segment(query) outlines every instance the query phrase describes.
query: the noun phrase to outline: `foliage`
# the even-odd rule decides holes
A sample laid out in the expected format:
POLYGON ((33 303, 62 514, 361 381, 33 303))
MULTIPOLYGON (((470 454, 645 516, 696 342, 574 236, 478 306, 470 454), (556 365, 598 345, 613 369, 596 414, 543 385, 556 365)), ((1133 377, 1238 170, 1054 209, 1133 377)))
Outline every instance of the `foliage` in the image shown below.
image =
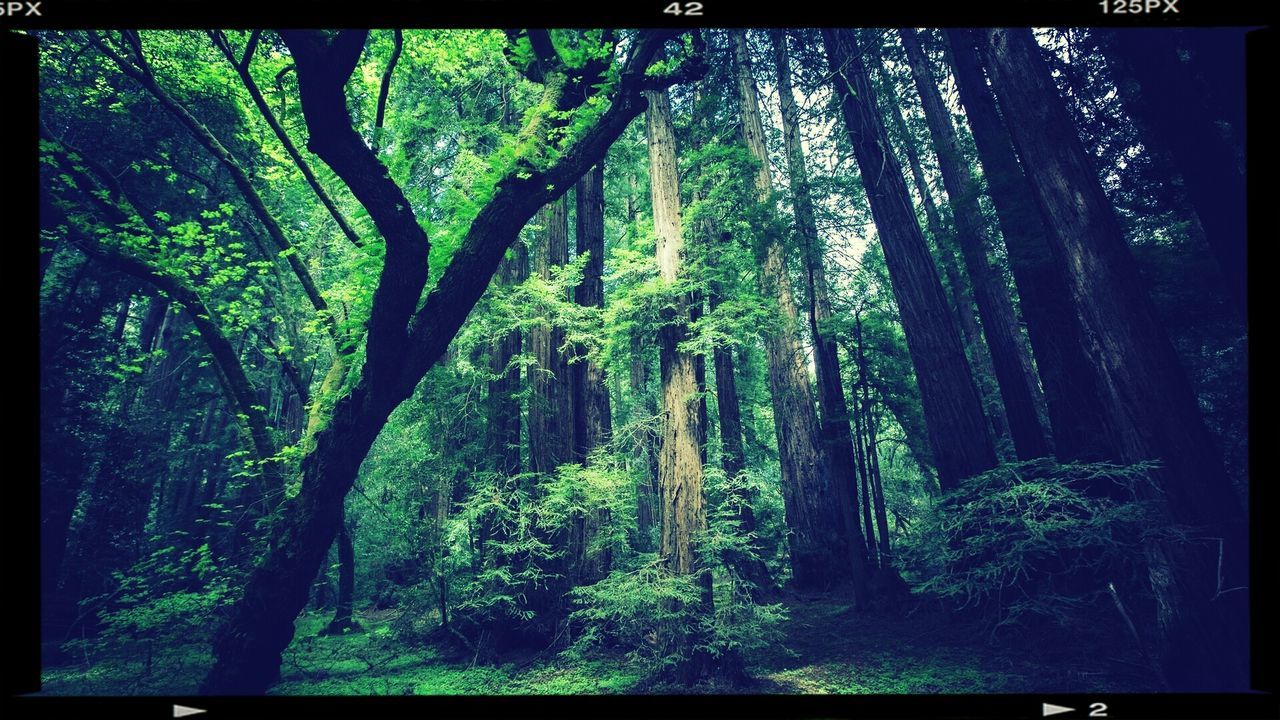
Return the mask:
POLYGON ((737 507, 729 496, 709 513, 708 528, 695 539, 695 547, 704 569, 702 573, 680 575, 670 572, 661 558, 651 553, 637 554, 629 567, 618 569, 597 583, 573 589, 576 607, 570 618, 583 626, 568 655, 578 659, 604 648, 627 648, 629 658, 656 673, 674 669, 696 651, 738 662, 780 642, 787 613, 782 604, 758 604, 752 601, 750 583, 735 572, 733 558, 754 557, 754 538, 741 531, 737 507), (702 579, 709 573, 712 580, 711 613, 706 612, 702 579), (696 638, 693 645, 682 643, 681 638, 696 638))
POLYGON ((162 670, 151 663, 153 653, 168 662, 183 662, 184 652, 165 654, 164 650, 208 642, 221 612, 233 602, 236 578, 232 567, 212 550, 208 542, 192 547, 196 540, 183 531, 175 531, 169 539, 171 543, 158 548, 124 572, 112 572, 112 588, 107 594, 82 600, 82 612, 97 614, 101 627, 95 636, 69 640, 64 649, 88 666, 112 659, 143 656, 147 658, 135 681, 147 681, 153 671, 172 672, 172 668, 162 670))
POLYGON ((1006 464, 964 481, 959 489, 940 497, 934 510, 901 549, 900 563, 909 576, 918 580, 913 592, 939 597, 960 608, 979 607, 998 627, 1028 623, 1031 616, 1041 616, 1061 625, 1077 619, 1079 612, 1102 594, 1108 582, 1127 583, 1142 560, 1143 543, 1157 533, 1174 533, 1176 529, 1161 526, 1147 505, 1134 499, 1114 500, 1101 493, 1102 487, 1129 499, 1137 486, 1150 483, 1151 463, 1123 466, 1104 463, 1059 464, 1043 458, 1006 464))

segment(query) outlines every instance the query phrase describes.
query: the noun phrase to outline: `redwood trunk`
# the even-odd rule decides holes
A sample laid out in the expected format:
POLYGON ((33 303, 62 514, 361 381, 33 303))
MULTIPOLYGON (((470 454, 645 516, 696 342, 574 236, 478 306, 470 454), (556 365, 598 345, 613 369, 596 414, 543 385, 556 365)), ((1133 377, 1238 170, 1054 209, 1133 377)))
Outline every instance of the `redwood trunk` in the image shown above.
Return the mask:
MULTIPOLYGON (((587 256, 582 281, 574 290, 575 303, 584 307, 602 309, 604 305, 603 273, 604 265, 604 170, 601 162, 588 171, 575 186, 577 217, 576 237, 578 257, 587 256)), ((581 359, 586 350, 580 347, 574 350, 581 357, 571 365, 573 426, 573 460, 585 464, 591 451, 609 441, 612 433, 610 398, 603 368, 592 359, 581 359)), ((611 522, 607 512, 601 511, 593 516, 583 518, 583 535, 580 541, 583 548, 583 565, 577 574, 580 581, 589 582, 600 579, 609 573, 612 559, 608 549, 598 557, 586 557, 585 548, 596 533, 611 522)))
POLYGON ((879 87, 883 90, 885 105, 894 130, 901 140, 902 151, 907 161, 913 183, 920 198, 926 220, 926 227, 932 240, 938 268, 942 270, 947 290, 968 356, 976 373, 975 378, 993 436, 998 439, 1006 436, 1008 422, 1004 415, 1004 407, 995 397, 997 391, 990 386, 995 374, 991 358, 978 323, 973 296, 968 285, 961 277, 949 231, 944 225, 942 217, 925 175, 917 145, 902 116, 902 103, 897 94, 894 81, 885 68, 873 48, 869 55, 877 65, 882 81, 879 87))
POLYGON ((1147 556, 1156 604, 1156 647, 1168 686, 1179 691, 1243 690, 1249 687, 1247 593, 1237 589, 1249 586, 1247 522, 1212 438, 1203 424, 1195 395, 1157 315, 1119 225, 1059 97, 1030 30, 988 30, 986 37, 994 88, 1041 208, 1056 263, 1065 270, 1069 290, 1091 345, 1087 350, 1105 390, 1121 462, 1158 459, 1162 466, 1154 475, 1154 486, 1139 485, 1137 492, 1161 511, 1164 520, 1187 527, 1191 536, 1183 541, 1148 540, 1147 556))
POLYGON ((1073 306, 1064 277, 1053 260, 1038 207, 985 78, 976 50, 974 30, 947 30, 952 52, 952 64, 961 102, 970 125, 990 195, 997 214, 1011 270, 1021 299, 1021 309, 1044 390, 1056 457, 1062 462, 1102 460, 1110 455, 1101 390, 1084 350, 1083 331, 1073 306))
MULTIPOLYGON (((686 294, 673 305, 665 305, 659 336, 662 406, 662 425, 659 449, 659 492, 662 522, 660 552, 671 572, 678 575, 698 574, 704 589, 700 611, 711 612, 710 574, 699 559, 694 538, 707 528, 699 423, 699 391, 694 356, 678 348, 687 338, 692 300, 686 294)), ((675 141, 667 92, 650 92, 646 122, 657 259, 660 279, 669 286, 685 275, 682 266, 683 242, 675 141)), ((679 672, 687 682, 707 669, 710 657, 695 649, 698 639, 696 632, 671 638, 685 661, 679 672)))
MULTIPOLYGON (((790 535, 792 580, 798 588, 823 589, 850 576, 848 542, 836 492, 832 489, 828 465, 821 451, 821 433, 812 400, 804 352, 798 338, 798 313, 787 269, 785 250, 777 238, 769 240, 759 274, 762 295, 778 302, 779 326, 766 334, 765 343, 782 482, 785 515, 790 535)), ((771 195, 769 163, 755 82, 751 75, 744 32, 734 32, 733 39, 743 122, 743 133, 746 144, 759 165, 756 178, 756 189, 763 204, 771 195)))
POLYGON ((855 598, 862 605, 868 597, 868 569, 866 565, 866 544, 857 517, 858 494, 854 452, 848 411, 836 343, 823 326, 832 316, 825 273, 822 240, 819 235, 800 133, 799 113, 793 94, 785 30, 774 30, 772 34, 775 64, 789 179, 797 230, 802 246, 808 304, 808 321, 813 344, 821 422, 822 440, 846 538, 855 598))
MULTIPOLYGON (((489 382, 489 415, 487 427, 490 457, 495 471, 509 477, 521 473, 521 410, 517 395, 520 390, 520 367, 511 361, 522 351, 521 331, 516 328, 494 342, 490 359, 490 370, 497 378, 489 382)), ((521 283, 528 277, 528 254, 525 246, 518 241, 500 264, 495 277, 500 284, 509 286, 521 283)))
POLYGON ((979 191, 959 144, 959 140, 914 28, 903 28, 900 32, 931 135, 956 227, 956 237, 972 286, 1010 432, 1018 458, 1025 460, 1048 455, 1051 451, 1037 411, 1037 382, 1030 372, 1031 366, 1007 289, 987 256, 989 241, 978 200, 979 191))
POLYGON ((874 94, 852 31, 823 29, 823 38, 847 130, 853 145, 885 255, 909 351, 921 391, 922 403, 943 491, 953 489, 963 479, 995 467, 996 455, 986 428, 986 420, 963 346, 950 317, 945 296, 914 213, 898 161, 888 152, 889 144, 874 94))
POLYGON ((341 634, 349 630, 359 628, 352 618, 354 599, 354 546, 352 528, 349 522, 345 518, 340 519, 337 537, 335 541, 338 550, 339 568, 338 594, 335 616, 326 629, 328 633, 341 634))

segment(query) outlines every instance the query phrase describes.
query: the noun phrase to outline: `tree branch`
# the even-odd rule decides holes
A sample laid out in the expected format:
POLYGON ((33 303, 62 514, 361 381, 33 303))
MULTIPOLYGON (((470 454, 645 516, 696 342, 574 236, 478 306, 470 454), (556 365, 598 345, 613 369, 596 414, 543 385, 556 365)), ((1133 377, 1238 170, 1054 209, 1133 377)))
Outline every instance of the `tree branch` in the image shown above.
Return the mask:
MULTIPOLYGON (((75 244, 88 256, 108 266, 147 282, 166 294, 184 309, 212 356, 220 382, 263 472, 266 495, 283 489, 280 473, 266 464, 276 453, 264 413, 256 403, 256 389, 240 364, 238 354, 214 319, 214 315, 197 292, 176 276, 161 270, 151 263, 91 239, 90 233, 82 233, 75 244)), ((68 179, 71 187, 100 210, 108 223, 118 227, 136 226, 135 218, 154 234, 164 234, 154 220, 139 212, 122 192, 111 199, 112 191, 100 192, 90 174, 102 178, 103 172, 77 152, 78 161, 42 128, 41 137, 54 146, 48 153, 68 179)))
POLYGON ((385 113, 392 77, 399 58, 403 49, 403 31, 397 28, 394 32, 394 41, 393 50, 382 78, 376 110, 373 136, 371 146, 376 155, 379 151, 381 136, 384 125, 385 113))
POLYGON ((368 31, 341 31, 332 39, 317 31, 280 30, 280 34, 294 58, 297 69, 299 93, 310 136, 308 147, 335 171, 362 204, 385 239, 386 251, 367 326, 368 332, 366 356, 372 392, 377 396, 397 374, 401 354, 407 339, 405 327, 418 302, 428 276, 429 239, 415 217, 410 203, 384 166, 355 131, 346 104, 345 87, 359 56, 368 31))
POLYGON ((228 171, 234 184, 241 193, 252 211, 265 228, 290 266, 316 311, 321 314, 325 325, 340 352, 344 344, 340 339, 336 324, 310 274, 302 260, 285 235, 279 223, 270 212, 252 184, 248 175, 226 147, 214 136, 212 132, 160 86, 146 64, 142 52, 141 41, 137 34, 126 31, 123 36, 135 49, 140 64, 136 65, 115 52, 95 33, 90 33, 91 42, 118 65, 122 71, 140 84, 196 138, 228 171))

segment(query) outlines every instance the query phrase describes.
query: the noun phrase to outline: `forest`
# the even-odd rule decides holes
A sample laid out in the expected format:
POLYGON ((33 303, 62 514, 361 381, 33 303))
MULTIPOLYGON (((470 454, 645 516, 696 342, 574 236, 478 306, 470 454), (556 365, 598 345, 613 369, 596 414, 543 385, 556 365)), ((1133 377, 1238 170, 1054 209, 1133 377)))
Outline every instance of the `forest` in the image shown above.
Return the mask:
POLYGON ((1212 692, 1250 689, 1244 30, 1067 28, 34 31, 40 47, 39 344, 41 692, 52 695, 286 695, 1212 692))

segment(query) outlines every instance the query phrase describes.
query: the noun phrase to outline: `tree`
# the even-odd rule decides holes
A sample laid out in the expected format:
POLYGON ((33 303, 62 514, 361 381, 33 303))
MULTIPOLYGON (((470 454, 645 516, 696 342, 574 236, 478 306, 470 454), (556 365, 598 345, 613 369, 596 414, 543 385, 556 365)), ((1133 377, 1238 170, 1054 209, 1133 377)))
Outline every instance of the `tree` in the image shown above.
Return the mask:
POLYGON ((366 360, 346 389, 331 402, 326 421, 309 439, 301 466, 303 490, 287 502, 273 528, 272 541, 215 642, 216 663, 201 686, 204 693, 260 693, 278 677, 281 652, 292 636, 292 619, 306 602, 307 589, 338 526, 342 502, 371 444, 392 410, 407 396, 444 351, 524 223, 541 207, 561 194, 599 158, 646 104, 640 95, 646 87, 677 81, 674 75, 644 76, 658 49, 673 33, 645 32, 636 37, 606 109, 591 117, 572 143, 554 154, 545 133, 564 127, 564 114, 580 108, 606 66, 575 68, 566 64, 540 31, 526 33, 545 87, 543 109, 529 120, 523 133, 535 147, 496 180, 492 197, 482 206, 444 273, 419 309, 419 297, 427 281, 429 241, 404 195, 351 126, 343 89, 363 49, 366 32, 344 31, 332 36, 317 32, 286 31, 281 34, 294 56, 302 105, 310 135, 308 146, 345 182, 370 215, 385 240, 386 250, 367 327, 366 360))
POLYGON ((922 234, 911 207, 898 161, 886 151, 889 145, 870 81, 852 32, 823 29, 823 42, 833 74, 833 86, 840 100, 844 122, 853 145, 889 269, 921 395, 942 489, 951 490, 962 479, 994 467, 996 460, 972 374, 954 325, 950 322, 945 297, 922 234))
MULTIPOLYGON (((687 338, 691 298, 681 285, 685 275, 681 268, 684 249, 674 130, 672 125, 670 103, 665 91, 649 91, 646 118, 659 278, 675 296, 670 304, 664 303, 662 325, 659 331, 662 405, 662 427, 658 450, 658 484, 661 512, 661 555, 671 573, 678 575, 697 575, 703 590, 699 615, 711 612, 711 577, 697 551, 696 536, 707 529, 706 505, 703 482, 699 403, 701 398, 693 355, 679 347, 687 338)), ((699 639, 695 634, 677 638, 677 652, 687 659, 680 672, 687 680, 704 672, 709 659, 704 651, 697 650, 699 639)))
MULTIPOLYGON (((779 326, 764 337, 769 371, 769 383, 774 405, 774 419, 788 526, 793 582, 800 588, 824 588, 850 574, 848 543, 831 480, 829 466, 822 452, 820 430, 797 333, 798 313, 786 264, 786 252, 779 236, 761 237, 763 259, 758 276, 762 294, 778 303, 779 326)), ((755 187, 760 204, 771 203, 772 184, 763 126, 744 32, 732 33, 745 143, 757 163, 755 187)))
POLYGON ((1120 461, 1160 460, 1155 486, 1138 491, 1156 504, 1168 521, 1192 528, 1192 542, 1149 541, 1146 548, 1156 606, 1156 649, 1170 687, 1221 690, 1249 687, 1246 656, 1248 616, 1237 588, 1248 586, 1248 548, 1245 517, 1226 475, 1214 441, 1205 428, 1194 395, 1154 309, 1113 213, 1055 90, 1030 31, 992 29, 985 34, 992 83, 1042 213, 1056 264, 1063 268, 1074 304, 1092 346, 1086 350, 1106 391, 1107 408, 1120 461))
POLYGON ((1066 283, 1053 261, 1036 202, 984 75, 971 30, 948 29, 951 57, 959 96, 972 131, 989 192, 995 207, 1009 263, 1021 300, 1020 306, 1044 390, 1056 457, 1062 461, 1096 461, 1108 456, 1105 450, 1108 441, 1100 391, 1084 350, 1083 332, 1068 295, 1066 283))
POLYGON ((1049 454, 1051 450, 1037 412, 1038 387, 1007 290, 987 257, 989 241, 978 200, 979 190, 960 147, 958 137, 915 30, 905 27, 900 34, 923 107, 956 225, 956 236, 972 285, 1010 430, 1018 457, 1025 460, 1049 454))
POLYGON ((786 32, 774 29, 771 33, 780 103, 789 180, 796 223, 796 231, 801 243, 808 303, 809 329, 813 342, 824 451, 829 464, 833 494, 837 497, 849 554, 855 597, 859 603, 864 603, 868 595, 865 540, 857 518, 858 499, 855 455, 837 348, 829 328, 822 327, 833 318, 824 264, 822 239, 819 235, 800 135, 800 123, 791 81, 791 73, 786 32))

